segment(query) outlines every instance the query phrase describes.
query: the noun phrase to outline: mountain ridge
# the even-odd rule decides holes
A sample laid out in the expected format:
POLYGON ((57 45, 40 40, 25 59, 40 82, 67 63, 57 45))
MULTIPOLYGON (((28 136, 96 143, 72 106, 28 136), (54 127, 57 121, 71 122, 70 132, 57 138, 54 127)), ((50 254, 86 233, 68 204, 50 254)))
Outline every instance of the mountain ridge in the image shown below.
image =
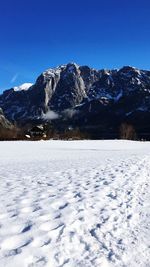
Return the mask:
POLYGON ((43 123, 48 120, 47 114, 51 112, 58 115, 51 117, 49 115, 49 121, 55 120, 54 124, 56 128, 60 128, 60 125, 63 125, 64 129, 70 127, 89 128, 87 127, 94 128, 96 132, 100 131, 105 128, 108 133, 113 127, 113 131, 116 131, 122 122, 127 122, 131 123, 137 128, 141 128, 140 131, 149 125, 150 111, 150 70, 140 70, 134 67, 129 66, 125 66, 119 69, 108 70, 106 69, 97 70, 86 66, 81 66, 74 63, 67 63, 69 64, 59 66, 55 68, 50 68, 40 74, 34 84, 29 85, 29 88, 20 86, 5 91, 0 96, 0 107, 2 108, 6 118, 12 122, 16 122, 20 124, 25 124, 29 122, 39 123, 43 123), (138 127, 137 123, 137 118, 141 124, 138 127), (101 125, 100 130, 98 126, 100 124, 101 125))

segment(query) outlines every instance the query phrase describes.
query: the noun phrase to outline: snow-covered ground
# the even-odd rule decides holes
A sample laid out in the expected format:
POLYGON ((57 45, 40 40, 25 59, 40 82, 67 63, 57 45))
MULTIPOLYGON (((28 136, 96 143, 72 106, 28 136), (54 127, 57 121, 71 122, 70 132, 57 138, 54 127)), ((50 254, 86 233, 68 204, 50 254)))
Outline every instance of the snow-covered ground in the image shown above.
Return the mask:
POLYGON ((33 266, 64 267, 150 267, 150 143, 125 141, 51 141, 29 142, 0 142, 0 267, 29 267, 33 266))

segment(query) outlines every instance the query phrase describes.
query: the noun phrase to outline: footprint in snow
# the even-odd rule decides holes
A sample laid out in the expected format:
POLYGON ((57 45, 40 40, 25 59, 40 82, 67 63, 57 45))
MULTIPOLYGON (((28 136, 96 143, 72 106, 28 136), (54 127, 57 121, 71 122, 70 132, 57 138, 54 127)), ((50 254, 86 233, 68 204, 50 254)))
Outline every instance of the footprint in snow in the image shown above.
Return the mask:
POLYGON ((21 248, 26 246, 30 244, 33 240, 33 238, 29 237, 23 237, 20 235, 18 235, 14 236, 16 235, 12 236, 11 237, 6 239, 2 242, 1 247, 4 250, 13 250, 21 248))
POLYGON ((68 205, 68 203, 66 203, 58 208, 61 210, 67 207, 68 205))

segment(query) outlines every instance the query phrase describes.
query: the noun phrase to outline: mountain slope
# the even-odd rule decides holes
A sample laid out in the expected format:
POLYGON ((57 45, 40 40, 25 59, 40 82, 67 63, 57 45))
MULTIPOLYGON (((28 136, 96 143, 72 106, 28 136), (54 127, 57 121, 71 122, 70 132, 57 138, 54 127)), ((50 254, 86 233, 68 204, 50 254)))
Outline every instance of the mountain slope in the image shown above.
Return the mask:
POLYGON ((1 108, 0 109, 0 129, 3 129, 1 128, 6 129, 11 129, 12 125, 6 118, 4 115, 4 114, 1 108))

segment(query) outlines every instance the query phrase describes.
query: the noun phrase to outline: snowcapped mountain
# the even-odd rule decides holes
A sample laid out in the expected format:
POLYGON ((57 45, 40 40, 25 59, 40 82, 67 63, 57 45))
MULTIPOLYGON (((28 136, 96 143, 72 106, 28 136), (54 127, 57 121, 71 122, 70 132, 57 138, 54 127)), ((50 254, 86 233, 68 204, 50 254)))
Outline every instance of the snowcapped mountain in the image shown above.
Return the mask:
POLYGON ((150 71, 142 70, 133 67, 127 66, 120 69, 110 70, 97 70, 90 68, 87 66, 80 66, 74 63, 69 63, 69 64, 46 70, 39 76, 34 84, 26 83, 22 85, 5 91, 0 97, 0 106, 3 110, 6 117, 11 121, 16 121, 22 124, 33 121, 44 120, 46 114, 52 111, 58 114, 57 118, 62 123, 67 121, 69 125, 77 125, 80 127, 96 127, 101 124, 107 128, 117 127, 123 121, 128 121, 137 125, 137 120, 144 126, 150 122, 150 71))

